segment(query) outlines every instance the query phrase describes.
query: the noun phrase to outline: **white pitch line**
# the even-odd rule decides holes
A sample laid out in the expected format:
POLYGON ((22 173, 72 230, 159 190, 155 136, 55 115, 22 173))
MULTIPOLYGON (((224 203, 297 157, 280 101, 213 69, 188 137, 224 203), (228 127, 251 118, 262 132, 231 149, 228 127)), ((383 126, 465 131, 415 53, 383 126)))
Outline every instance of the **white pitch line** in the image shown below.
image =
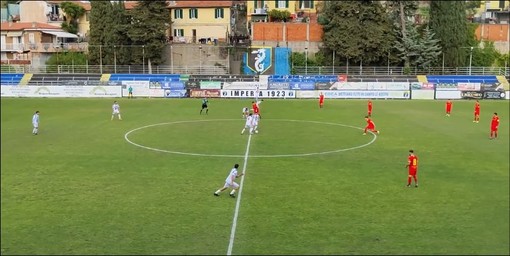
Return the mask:
MULTIPOLYGON (((244 186, 244 180, 245 176, 244 174, 241 178, 240 187, 238 194, 233 220, 230 237, 229 244, 227 252, 227 255, 232 255, 232 250, 234 242, 236 230, 238 216, 239 214, 240 203, 242 195, 242 191, 244 186)), ((247 165, 248 158, 252 135, 250 134, 248 138, 248 140, 244 157, 244 161, 242 173, 245 174, 247 165)))

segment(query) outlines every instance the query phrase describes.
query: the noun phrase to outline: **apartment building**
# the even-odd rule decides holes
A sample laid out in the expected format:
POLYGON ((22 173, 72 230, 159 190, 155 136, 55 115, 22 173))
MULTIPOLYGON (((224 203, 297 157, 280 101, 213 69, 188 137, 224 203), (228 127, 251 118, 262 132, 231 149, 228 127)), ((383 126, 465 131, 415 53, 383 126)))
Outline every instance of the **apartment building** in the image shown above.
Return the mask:
POLYGON ((1 45, 0 50, 2 63, 14 63, 31 64, 35 66, 44 64, 49 57, 53 54, 65 51, 84 51, 87 46, 77 43, 73 43, 77 40, 78 36, 64 31, 58 26, 45 23, 35 22, 2 22, 0 26, 0 33, 1 45))
POLYGON ((316 15, 318 8, 322 3, 322 1, 314 0, 247 0, 247 10, 248 22, 266 22, 270 21, 269 12, 274 9, 282 11, 285 10, 289 11, 291 13, 290 22, 316 22, 316 15))
POLYGON ((223 41, 227 41, 231 30, 231 8, 234 1, 170 1, 170 13, 172 22, 171 29, 172 33, 171 37, 173 43, 193 43, 214 44, 223 41))

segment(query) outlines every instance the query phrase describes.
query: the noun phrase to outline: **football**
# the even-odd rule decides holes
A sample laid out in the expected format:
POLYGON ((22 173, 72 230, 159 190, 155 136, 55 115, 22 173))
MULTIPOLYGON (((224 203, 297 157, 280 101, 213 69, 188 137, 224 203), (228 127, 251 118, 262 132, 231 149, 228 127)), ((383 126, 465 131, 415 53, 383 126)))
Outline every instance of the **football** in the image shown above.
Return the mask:
POLYGON ((255 132, 256 133, 258 133, 257 129, 255 132))

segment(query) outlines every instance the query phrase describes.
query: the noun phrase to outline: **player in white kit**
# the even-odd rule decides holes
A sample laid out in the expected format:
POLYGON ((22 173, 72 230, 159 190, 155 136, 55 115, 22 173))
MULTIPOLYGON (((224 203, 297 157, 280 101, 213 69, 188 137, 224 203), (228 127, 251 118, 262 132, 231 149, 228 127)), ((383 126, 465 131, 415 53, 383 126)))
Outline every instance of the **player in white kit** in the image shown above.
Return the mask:
POLYGON ((33 135, 37 135, 38 134, 39 118, 39 111, 36 111, 32 118, 33 130, 33 135))
POLYGON ((259 114, 255 113, 253 116, 252 127, 253 125, 253 131, 254 133, 258 133, 258 125, 260 118, 259 114))
POLYGON ((248 129, 249 129, 250 134, 253 134, 253 115, 254 114, 250 113, 249 114, 246 118, 245 126, 241 132, 241 135, 244 134, 245 130, 248 129))
POLYGON ((248 107, 244 107, 242 110, 242 114, 243 118, 246 118, 249 114, 249 109, 248 107))
POLYGON ((113 120, 115 115, 117 115, 119 120, 122 120, 120 112, 120 107, 118 103, 116 102, 118 101, 114 101, 114 104, 112 106, 112 110, 113 110, 111 118, 111 120, 113 120))
POLYGON ((231 190, 230 195, 232 197, 235 197, 235 192, 239 187, 239 183, 238 185, 235 181, 235 179, 244 175, 244 173, 238 174, 238 170, 239 164, 235 164, 233 169, 231 169, 231 170, 225 181, 225 183, 223 187, 214 192, 214 196, 219 196, 219 193, 229 188, 232 188, 232 192, 231 190))

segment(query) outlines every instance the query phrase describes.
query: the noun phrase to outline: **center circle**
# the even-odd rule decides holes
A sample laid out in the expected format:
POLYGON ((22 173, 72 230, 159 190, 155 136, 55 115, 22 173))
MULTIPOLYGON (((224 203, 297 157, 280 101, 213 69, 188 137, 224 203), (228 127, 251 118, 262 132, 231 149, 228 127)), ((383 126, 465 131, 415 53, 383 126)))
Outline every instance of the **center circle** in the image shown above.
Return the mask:
MULTIPOLYGON (((136 128, 125 133, 124 137, 127 142, 135 146, 149 150, 166 153, 195 156, 216 157, 220 157, 241 158, 246 156, 243 154, 236 155, 234 154, 211 154, 184 152, 161 149, 142 145, 129 139, 129 135, 137 131, 153 127, 167 125, 191 123, 221 121, 243 121, 239 119, 211 119, 209 120, 195 120, 179 121, 160 123, 148 125, 136 128)), ((374 137, 367 143, 351 147, 319 152, 292 154, 255 155, 249 154, 248 158, 269 158, 292 157, 297 157, 329 154, 353 150, 365 147, 375 142, 377 137, 373 132, 368 132, 374 137)), ((264 121, 275 121, 303 123, 309 123, 327 125, 337 126, 360 130, 363 130, 363 128, 342 124, 318 121, 301 120, 281 119, 264 119, 264 121)), ((251 135, 255 137, 260 135, 251 135)))

